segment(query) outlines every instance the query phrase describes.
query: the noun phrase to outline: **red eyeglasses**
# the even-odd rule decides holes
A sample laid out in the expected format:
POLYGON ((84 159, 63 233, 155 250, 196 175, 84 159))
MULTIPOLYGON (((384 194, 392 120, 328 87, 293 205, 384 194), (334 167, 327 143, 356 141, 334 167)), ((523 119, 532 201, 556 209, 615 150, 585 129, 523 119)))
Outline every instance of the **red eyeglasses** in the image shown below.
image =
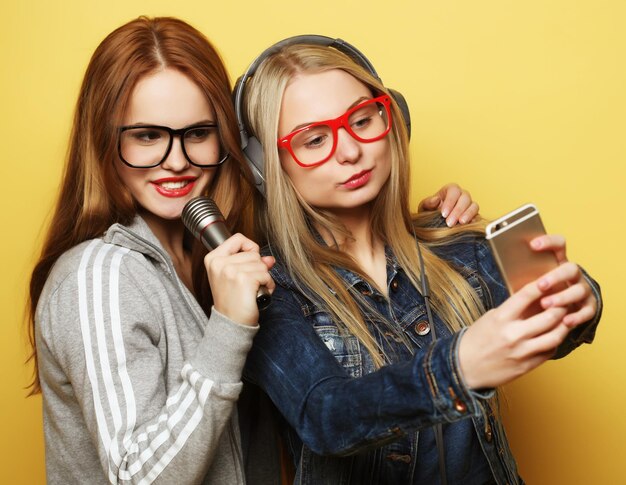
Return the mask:
POLYGON ((342 115, 334 119, 313 123, 296 130, 278 140, 278 147, 287 149, 296 163, 301 166, 307 168, 318 166, 329 160, 336 150, 338 129, 342 127, 355 139, 360 142, 368 143, 383 139, 389 132, 392 125, 389 96, 384 95, 365 101, 348 110, 342 115))

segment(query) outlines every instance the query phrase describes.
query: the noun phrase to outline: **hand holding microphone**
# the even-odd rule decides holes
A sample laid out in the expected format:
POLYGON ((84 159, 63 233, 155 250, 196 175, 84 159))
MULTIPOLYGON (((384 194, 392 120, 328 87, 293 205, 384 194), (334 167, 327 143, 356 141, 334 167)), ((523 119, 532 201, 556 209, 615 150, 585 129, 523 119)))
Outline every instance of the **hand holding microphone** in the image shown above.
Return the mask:
MULTIPOLYGON (((186 228, 211 252, 220 246, 219 251, 230 258, 230 263, 238 265, 236 273, 216 263, 213 264, 215 270, 229 276, 231 280, 248 281, 263 279, 259 272, 267 271, 267 267, 260 269, 258 264, 265 264, 252 255, 259 252, 255 243, 241 235, 237 235, 231 238, 230 232, 226 226, 224 218, 214 201, 208 197, 196 197, 188 202, 182 210, 182 220, 186 228)), ((237 303, 244 305, 244 295, 235 294, 230 290, 220 287, 219 282, 213 282, 212 291, 216 297, 222 289, 223 296, 237 307, 237 303)), ((258 310, 263 310, 271 303, 271 294, 265 284, 261 284, 258 289, 256 299, 258 310)), ((212 253, 206 258, 211 259, 212 253)))

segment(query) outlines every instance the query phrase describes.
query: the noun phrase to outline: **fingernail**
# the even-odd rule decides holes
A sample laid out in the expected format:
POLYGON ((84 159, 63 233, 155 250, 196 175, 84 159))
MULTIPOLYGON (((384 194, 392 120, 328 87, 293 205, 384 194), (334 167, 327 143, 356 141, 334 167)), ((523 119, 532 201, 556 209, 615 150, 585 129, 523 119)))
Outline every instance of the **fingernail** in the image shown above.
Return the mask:
POLYGON ((462 224, 466 224, 467 222, 467 218, 463 217, 462 216, 459 220, 459 223, 462 224))
POLYGON ((442 209, 442 212, 441 213, 443 218, 447 218, 449 214, 449 210, 447 209, 442 209))
POLYGON ((455 220, 453 217, 451 217, 446 220, 446 223, 448 227, 452 227, 454 226, 456 221, 455 220))
POLYGON ((553 304, 553 300, 550 298, 543 298, 541 302, 544 308, 548 308, 552 306, 553 304))
POLYGON ((539 288, 543 290, 547 289, 549 286, 549 281, 546 279, 540 279, 538 283, 539 288))
POLYGON ((534 240, 531 242, 531 246, 535 249, 540 249, 542 246, 542 242, 539 240, 534 240))

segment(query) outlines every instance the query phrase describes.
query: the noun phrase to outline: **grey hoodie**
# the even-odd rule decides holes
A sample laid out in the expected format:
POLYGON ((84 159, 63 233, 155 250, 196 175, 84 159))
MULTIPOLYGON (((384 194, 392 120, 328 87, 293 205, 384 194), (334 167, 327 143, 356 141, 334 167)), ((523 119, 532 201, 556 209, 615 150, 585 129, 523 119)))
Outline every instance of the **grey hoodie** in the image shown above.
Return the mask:
POLYGON ((213 310, 209 320, 192 295, 177 276, 168 256, 143 220, 138 216, 130 227, 112 225, 103 238, 84 242, 63 254, 55 264, 39 300, 36 316, 36 336, 43 403, 47 479, 49 483, 201 483, 225 485, 245 483, 235 403, 242 388, 241 375, 246 356, 258 327, 239 325, 213 310))

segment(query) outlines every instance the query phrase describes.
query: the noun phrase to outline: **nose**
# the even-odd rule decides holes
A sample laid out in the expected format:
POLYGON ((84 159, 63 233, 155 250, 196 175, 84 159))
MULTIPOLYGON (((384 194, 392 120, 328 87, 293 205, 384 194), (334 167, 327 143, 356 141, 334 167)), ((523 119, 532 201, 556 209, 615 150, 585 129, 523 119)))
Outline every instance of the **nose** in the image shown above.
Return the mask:
POLYGON ((183 152, 181 140, 181 136, 174 136, 172 141, 172 145, 170 150, 165 160, 162 164, 162 167, 176 172, 186 169, 189 163, 183 152))
POLYGON ((349 134, 347 130, 343 128, 339 128, 336 135, 337 137, 337 144, 335 152, 335 157, 338 163, 354 163, 358 161, 361 155, 361 144, 349 134))

